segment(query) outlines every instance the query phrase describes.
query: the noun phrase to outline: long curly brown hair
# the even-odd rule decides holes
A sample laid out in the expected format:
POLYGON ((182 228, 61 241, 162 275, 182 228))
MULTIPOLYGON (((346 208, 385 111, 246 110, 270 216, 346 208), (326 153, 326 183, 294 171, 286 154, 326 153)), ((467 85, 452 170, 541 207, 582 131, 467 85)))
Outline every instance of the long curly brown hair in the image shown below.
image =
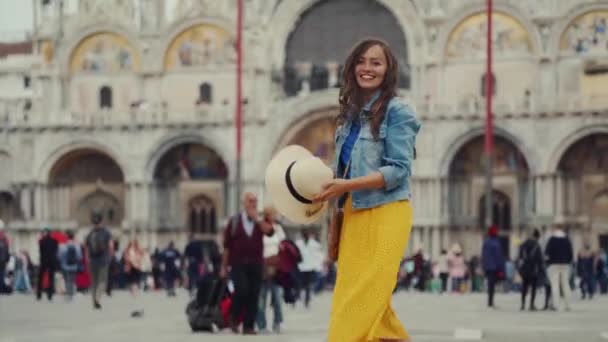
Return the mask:
POLYGON ((364 98, 362 89, 358 85, 355 72, 356 65, 363 54, 370 48, 374 46, 378 46, 382 48, 387 62, 387 67, 383 82, 380 86, 380 96, 370 110, 370 123, 371 131, 375 138, 378 138, 380 124, 382 123, 389 101, 397 95, 399 70, 398 69, 398 62, 389 46, 385 41, 375 38, 367 38, 356 44, 347 58, 344 67, 342 77, 343 81, 339 97, 340 111, 336 120, 339 125, 350 119, 352 113, 359 113, 364 105, 364 98))

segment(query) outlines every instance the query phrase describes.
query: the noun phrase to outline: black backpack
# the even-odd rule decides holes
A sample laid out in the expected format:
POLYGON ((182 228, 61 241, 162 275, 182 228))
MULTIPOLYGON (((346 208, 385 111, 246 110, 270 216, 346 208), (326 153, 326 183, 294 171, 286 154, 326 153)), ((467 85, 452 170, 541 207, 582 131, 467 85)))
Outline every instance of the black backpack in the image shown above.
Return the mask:
POLYGON ((9 261, 10 257, 8 245, 5 240, 0 238, 0 265, 4 265, 5 263, 9 261))
POLYGON ((100 228, 94 228, 89 237, 88 241, 89 253, 94 257, 98 257, 103 255, 107 251, 108 247, 108 241, 106 237, 106 233, 104 229, 100 228))
POLYGON ((537 266, 538 265, 536 255, 537 257, 537 253, 540 253, 540 247, 538 243, 528 244, 522 248, 521 253, 519 257, 518 268, 519 271, 522 276, 532 276, 538 274, 540 271, 537 266))
POLYGON ((76 248, 73 244, 69 244, 67 247, 66 256, 66 264, 69 266, 74 266, 78 264, 78 257, 76 248))

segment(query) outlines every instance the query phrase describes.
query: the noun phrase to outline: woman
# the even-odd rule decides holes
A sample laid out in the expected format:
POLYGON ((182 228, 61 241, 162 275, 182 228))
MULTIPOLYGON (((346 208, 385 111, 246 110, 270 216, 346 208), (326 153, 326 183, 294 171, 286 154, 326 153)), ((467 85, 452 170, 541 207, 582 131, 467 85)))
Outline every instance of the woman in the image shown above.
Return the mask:
POLYGON ((329 341, 410 341, 409 337, 393 310, 390 301, 397 279, 400 262, 409 239, 412 221, 412 211, 409 201, 410 196, 409 181, 414 154, 415 138, 421 126, 411 109, 396 98, 398 82, 398 64, 389 46, 383 41, 376 39, 367 39, 356 45, 347 59, 345 65, 340 100, 340 112, 337 119, 338 127, 336 131, 336 178, 323 186, 323 190, 315 197, 316 202, 337 199, 344 207, 344 220, 340 239, 337 282, 334 291, 329 331, 329 341))
POLYGON ((464 283, 466 272, 466 268, 465 259, 462 253, 462 249, 458 244, 454 244, 451 251, 451 255, 449 258, 449 273, 451 280, 452 287, 452 292, 462 292, 463 289, 462 286, 464 283))
MULTIPOLYGON (((144 255, 142 249, 140 248, 137 240, 133 239, 128 244, 123 254, 125 271, 130 292, 134 302, 134 307, 136 305, 141 279, 142 273, 143 259, 144 255)), ((133 317, 141 317, 143 314, 143 310, 135 308, 130 315, 133 317)))

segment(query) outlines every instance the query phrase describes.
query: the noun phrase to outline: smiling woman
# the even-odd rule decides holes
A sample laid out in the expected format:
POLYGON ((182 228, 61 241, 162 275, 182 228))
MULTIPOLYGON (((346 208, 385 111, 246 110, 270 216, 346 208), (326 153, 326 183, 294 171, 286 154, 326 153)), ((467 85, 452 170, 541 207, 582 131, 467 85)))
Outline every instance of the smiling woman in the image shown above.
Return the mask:
POLYGON ((409 337, 393 310, 391 304, 391 295, 395 285, 400 262, 408 241, 412 223, 412 209, 409 202, 410 197, 409 180, 413 160, 415 139, 420 128, 420 124, 409 107, 395 98, 398 84, 398 63, 388 44, 378 39, 366 39, 355 46, 346 61, 343 76, 343 86, 340 93, 340 112, 337 119, 335 175, 344 175, 344 179, 335 179, 325 184, 321 193, 316 196, 316 201, 337 200, 344 213, 341 228, 335 227, 329 236, 339 236, 338 259, 338 274, 334 291, 328 341, 409 341, 409 337))

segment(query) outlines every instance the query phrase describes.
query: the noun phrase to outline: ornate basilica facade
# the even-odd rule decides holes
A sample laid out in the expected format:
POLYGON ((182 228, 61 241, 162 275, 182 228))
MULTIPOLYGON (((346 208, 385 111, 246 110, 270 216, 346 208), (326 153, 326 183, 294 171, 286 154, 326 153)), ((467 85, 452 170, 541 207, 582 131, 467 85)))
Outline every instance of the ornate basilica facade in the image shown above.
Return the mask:
MULTIPOLYGON (((170 238, 183 245, 189 232, 215 237, 225 217, 235 211, 235 74, 236 0, 52 0, 36 2, 32 53, 0 57, 0 215, 16 248, 35 250, 37 233, 44 227, 77 229, 80 237, 88 232, 90 210, 102 210, 107 224, 124 240, 134 233, 147 246, 164 245, 170 238)), ((243 188, 257 192, 265 203, 263 177, 266 164, 276 150, 288 144, 300 143, 326 160, 333 156, 333 118, 336 113, 341 64, 354 43, 365 36, 378 36, 388 41, 397 53, 401 71, 401 96, 414 107, 424 125, 417 141, 417 156, 412 182, 415 218, 409 251, 422 248, 432 255, 458 241, 469 255, 478 253, 482 238, 484 176, 482 159, 485 106, 485 0, 245 0, 244 46, 243 188)), ((553 224, 564 224, 578 247, 587 242, 596 248, 608 243, 608 1, 576 0, 495 0, 493 45, 495 58, 493 75, 496 148, 494 171, 493 218, 511 255, 532 228, 549 229, 553 224)))

